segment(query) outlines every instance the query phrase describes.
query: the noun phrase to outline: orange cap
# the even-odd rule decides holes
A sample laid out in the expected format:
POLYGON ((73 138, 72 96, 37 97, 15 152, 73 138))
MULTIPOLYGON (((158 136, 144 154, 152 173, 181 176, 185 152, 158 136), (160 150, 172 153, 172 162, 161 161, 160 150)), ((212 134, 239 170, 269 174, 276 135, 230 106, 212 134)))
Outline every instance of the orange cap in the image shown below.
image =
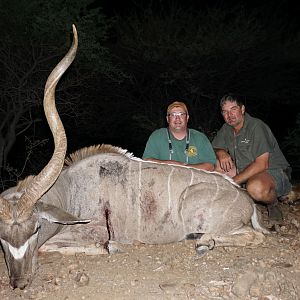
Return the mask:
POLYGON ((185 103, 177 101, 176 101, 172 103, 168 106, 167 111, 167 115, 174 107, 178 107, 182 108, 188 115, 188 111, 186 106, 185 103))

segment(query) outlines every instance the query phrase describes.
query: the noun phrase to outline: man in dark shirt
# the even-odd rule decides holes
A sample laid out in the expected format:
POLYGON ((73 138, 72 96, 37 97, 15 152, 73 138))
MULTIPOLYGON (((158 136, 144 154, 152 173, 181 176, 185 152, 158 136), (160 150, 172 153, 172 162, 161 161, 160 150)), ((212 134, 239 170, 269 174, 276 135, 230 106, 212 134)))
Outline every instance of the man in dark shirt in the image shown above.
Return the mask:
POLYGON ((218 132, 212 143, 214 149, 217 157, 217 162, 216 171, 229 174, 235 182, 246 187, 247 191, 254 200, 267 204, 270 219, 278 220, 282 220, 282 214, 278 207, 278 197, 285 195, 291 190, 291 184, 289 180, 288 173, 290 166, 282 153, 274 136, 269 127, 262 121, 249 115, 245 111, 245 107, 239 98, 233 95, 225 95, 220 102, 221 112, 226 122, 218 132))

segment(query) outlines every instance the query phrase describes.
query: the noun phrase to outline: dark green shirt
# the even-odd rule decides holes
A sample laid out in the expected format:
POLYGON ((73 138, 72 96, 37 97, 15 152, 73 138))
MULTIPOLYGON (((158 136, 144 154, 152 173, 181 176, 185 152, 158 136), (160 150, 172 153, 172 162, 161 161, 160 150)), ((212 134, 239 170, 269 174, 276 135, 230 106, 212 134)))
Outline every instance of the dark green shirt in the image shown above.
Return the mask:
POLYGON ((193 129, 189 129, 190 134, 190 138, 187 151, 186 152, 187 140, 185 139, 181 140, 177 140, 170 131, 170 136, 172 151, 172 153, 170 153, 168 138, 168 133, 167 128, 162 128, 154 131, 150 136, 148 140, 144 151, 143 158, 153 158, 161 160, 173 160, 185 163, 192 164, 204 163, 207 162, 212 164, 216 164, 216 158, 211 144, 206 135, 198 131, 193 129))
POLYGON ((229 152, 235 163, 239 172, 243 170, 257 158, 264 153, 269 152, 270 156, 269 161, 269 169, 286 169, 289 165, 278 145, 277 141, 270 129, 269 126, 259 119, 252 117, 247 113, 246 113, 243 127, 235 137, 233 129, 229 124, 225 123, 218 132, 212 143, 214 149, 223 149, 229 152))

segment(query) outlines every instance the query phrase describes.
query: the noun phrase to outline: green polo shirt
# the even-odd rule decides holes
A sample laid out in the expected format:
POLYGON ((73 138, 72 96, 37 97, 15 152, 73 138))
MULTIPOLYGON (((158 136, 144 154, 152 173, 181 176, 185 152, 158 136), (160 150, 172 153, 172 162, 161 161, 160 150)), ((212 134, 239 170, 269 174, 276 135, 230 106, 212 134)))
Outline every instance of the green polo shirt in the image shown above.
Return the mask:
POLYGON ((233 129, 229 124, 225 123, 218 132, 212 143, 214 149, 223 149, 229 152, 235 163, 239 172, 243 170, 256 159, 256 158, 264 153, 269 152, 270 156, 269 161, 269 169, 286 169, 289 165, 278 145, 277 141, 270 129, 269 126, 259 119, 252 117, 247 113, 246 113, 243 127, 235 137, 233 129))
MULTIPOLYGON (((188 150, 186 152, 186 147, 187 143, 186 139, 181 140, 177 140, 170 131, 170 138, 172 147, 171 160, 173 160, 185 163, 192 164, 204 163, 206 162, 214 164, 216 163, 216 158, 211 144, 206 135, 198 131, 193 129, 189 129, 190 133, 190 138, 188 146, 188 150)), ((167 128, 161 128, 154 131, 150 136, 147 142, 143 155, 143 159, 148 158, 153 158, 161 160, 170 160, 170 155, 168 137, 168 133, 167 128)))

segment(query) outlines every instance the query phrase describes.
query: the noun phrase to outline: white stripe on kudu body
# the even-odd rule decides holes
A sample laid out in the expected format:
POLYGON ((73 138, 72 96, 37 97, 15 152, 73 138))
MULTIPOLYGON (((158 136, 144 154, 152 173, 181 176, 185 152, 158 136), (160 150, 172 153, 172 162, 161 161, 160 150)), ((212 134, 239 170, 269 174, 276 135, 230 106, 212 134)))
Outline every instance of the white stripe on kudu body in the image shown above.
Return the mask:
POLYGON ((170 212, 172 200, 172 195, 171 191, 172 191, 171 181, 174 169, 175 168, 172 168, 170 174, 169 172, 167 187, 168 185, 168 209, 170 212))
MULTIPOLYGON (((182 209, 181 208, 180 213, 181 220, 184 230, 185 231, 186 231, 186 227, 184 218, 182 213, 182 209)), ((189 186, 193 185, 194 177, 194 173, 192 169, 191 170, 191 176, 189 186)), ((186 188, 183 195, 183 201, 186 197, 186 195, 188 191, 188 188, 186 188)))

